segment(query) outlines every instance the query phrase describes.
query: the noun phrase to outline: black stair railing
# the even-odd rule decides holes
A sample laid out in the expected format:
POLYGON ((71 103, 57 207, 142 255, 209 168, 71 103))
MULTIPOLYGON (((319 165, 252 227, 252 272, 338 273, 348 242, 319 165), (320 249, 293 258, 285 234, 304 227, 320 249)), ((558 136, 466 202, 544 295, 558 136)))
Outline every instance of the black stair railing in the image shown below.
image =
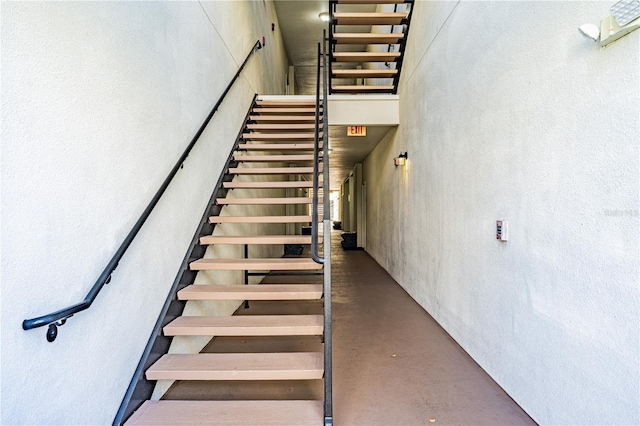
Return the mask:
POLYGON ((162 196, 190 153, 214 115, 217 111, 248 62, 254 53, 262 48, 262 44, 258 39, 211 111, 208 115, 175 165, 133 227, 94 284, 82 302, 70 306, 48 314, 34 318, 23 320, 22 327, 24 331, 48 325, 46 336, 48 341, 52 342, 56 339, 58 332, 58 326, 64 325, 68 319, 77 313, 89 308, 92 304, 103 287, 111 281, 111 277, 125 253, 162 196))
POLYGON ((323 35, 322 51, 318 42, 318 52, 315 123, 314 152, 313 182, 312 243, 311 247, 312 257, 315 262, 323 264, 324 324, 324 421, 325 426, 333 425, 332 404, 332 312, 331 297, 332 293, 331 270, 331 235, 330 200, 329 156, 328 125, 328 92, 330 79, 328 66, 327 36, 326 30, 323 35), (322 162, 323 188, 323 256, 319 255, 318 243, 319 239, 318 215, 319 169, 320 162, 322 162), (322 109, 322 156, 320 159, 320 109, 322 109), (322 80, 322 95, 321 97, 320 84, 322 80))

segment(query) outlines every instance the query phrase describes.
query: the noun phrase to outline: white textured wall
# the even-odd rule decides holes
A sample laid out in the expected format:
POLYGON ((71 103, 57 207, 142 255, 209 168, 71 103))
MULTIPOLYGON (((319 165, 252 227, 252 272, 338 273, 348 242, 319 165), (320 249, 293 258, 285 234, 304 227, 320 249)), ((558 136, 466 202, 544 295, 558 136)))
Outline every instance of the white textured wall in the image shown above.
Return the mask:
POLYGON ((279 33, 270 31, 270 23, 276 19, 271 1, 185 2, 2 2, 1 89, 2 120, 1 143, 1 325, 1 424, 107 424, 112 421, 211 192, 217 180, 254 93, 282 93, 287 63, 279 33), (81 301, 173 165, 257 38, 265 34, 268 46, 255 56, 118 267, 112 280, 89 310, 78 314, 62 327, 54 344, 45 341, 45 328, 23 332, 21 320, 41 315, 81 301))
POLYGON ((639 364, 640 330, 639 242, 640 30, 603 49, 580 35, 576 27, 606 15, 611 2, 420 2, 416 4, 401 83, 401 123, 364 162, 368 192, 368 251, 537 422, 544 424, 640 424, 639 364), (510 241, 503 243, 495 240, 495 222, 499 219, 509 220, 510 241), (408 167, 395 169, 392 159, 400 150, 409 152, 408 167))

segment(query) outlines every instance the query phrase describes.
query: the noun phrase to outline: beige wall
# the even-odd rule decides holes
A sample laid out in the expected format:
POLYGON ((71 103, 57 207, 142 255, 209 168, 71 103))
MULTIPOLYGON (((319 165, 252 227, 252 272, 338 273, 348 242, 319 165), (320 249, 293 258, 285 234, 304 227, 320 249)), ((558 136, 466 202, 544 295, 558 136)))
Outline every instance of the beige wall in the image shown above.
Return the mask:
POLYGON ((640 294, 639 237, 640 30, 603 49, 579 34, 578 25, 597 21, 606 14, 611 2, 453 2, 417 1, 399 90, 401 124, 365 159, 364 172, 368 190, 367 250, 534 419, 541 424, 639 424, 639 355, 640 294), (509 242, 495 241, 496 220, 509 220, 509 242), (396 169, 392 163, 393 156, 408 150, 408 166, 396 169))
MULTIPOLYGON (((282 94, 287 62, 279 32, 270 32, 270 23, 278 21, 271 1, 132 2, 2 2, 1 27, 2 130, 1 157, 1 339, 1 418, 3 424, 111 424, 201 216, 255 93, 282 94), (21 329, 21 320, 51 312, 81 301, 168 173, 257 39, 264 35, 268 45, 253 58, 114 273, 111 283, 105 287, 90 309, 74 316, 61 328, 54 344, 45 341, 45 328, 26 332, 21 329)), ((233 306, 220 307, 228 313, 233 306)))

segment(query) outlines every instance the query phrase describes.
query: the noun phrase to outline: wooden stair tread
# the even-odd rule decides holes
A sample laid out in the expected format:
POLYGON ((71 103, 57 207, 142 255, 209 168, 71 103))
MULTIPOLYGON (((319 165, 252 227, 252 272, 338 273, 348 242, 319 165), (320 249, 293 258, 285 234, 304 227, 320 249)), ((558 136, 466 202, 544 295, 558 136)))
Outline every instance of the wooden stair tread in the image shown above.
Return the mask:
POLYGON ((234 154, 234 160, 240 162, 280 162, 303 161, 314 161, 314 154, 301 154, 297 155, 293 154, 287 155, 246 155, 234 154))
POLYGON ((300 116, 294 115, 250 115, 249 120, 257 122, 280 122, 284 123, 295 122, 315 122, 315 115, 304 115, 300 116))
POLYGON ((321 298, 323 293, 323 288, 321 284, 268 284, 246 285, 199 285, 190 285, 179 291, 177 295, 179 300, 317 300, 321 298))
POLYGON ((283 426, 287 425, 308 426, 318 426, 323 424, 324 414, 322 401, 309 400, 243 401, 184 401, 162 400, 160 401, 145 401, 141 407, 129 418, 125 424, 131 426, 202 426, 206 425, 223 426, 283 426))
MULTIPOLYGON (((311 235, 269 235, 247 236, 232 236, 210 235, 201 237, 199 241, 201 245, 216 244, 311 244, 311 235)), ((322 238, 319 236, 319 242, 322 242, 322 238)))
POLYGON ((369 93, 382 92, 386 93, 394 90, 394 86, 368 86, 363 85, 359 86, 333 86, 331 91, 338 93, 369 93))
POLYGON ((219 205, 268 205, 272 204, 276 205, 299 204, 312 204, 313 200, 309 197, 288 197, 284 198, 236 198, 232 199, 222 198, 218 198, 216 202, 219 205))
POLYGON ((292 188, 296 189, 299 188, 313 188, 313 181, 250 181, 246 182, 242 181, 233 181, 231 182, 224 182, 222 187, 229 189, 283 189, 292 188))
MULTIPOLYGON (((298 107, 278 108, 266 107, 254 108, 252 111, 253 114, 281 114, 285 113, 290 114, 315 114, 315 106, 311 108, 307 107, 298 107)), ((321 113, 323 108, 320 108, 321 113)))
POLYGON ((261 124, 257 123, 255 124, 251 123, 247 125, 247 129, 254 130, 276 130, 280 131, 295 130, 315 130, 315 123, 289 123, 267 124, 261 124))
POLYGON ((255 104, 259 106, 280 107, 285 108, 289 107, 298 106, 311 106, 315 107, 316 102, 312 100, 304 101, 298 100, 300 101, 288 101, 272 100, 274 101, 268 100, 262 100, 258 99, 255 104))
MULTIPOLYGON (((238 147, 239 150, 300 150, 314 150, 314 143, 293 143, 286 143, 282 144, 270 143, 249 143, 239 144, 238 147)), ((320 149, 322 146, 320 144, 320 149)))
MULTIPOLYGON (((315 139, 315 133, 313 132, 308 133, 243 133, 242 137, 246 140, 298 140, 315 139)), ((319 136, 322 137, 322 132, 319 136)))
POLYGON ((397 60, 400 56, 400 52, 333 52, 332 54, 334 59, 338 62, 392 62, 397 60))
POLYGON ((343 44, 397 44, 400 40, 404 38, 404 33, 335 33, 333 35, 333 39, 336 43, 343 44))
POLYGON ((231 316, 182 316, 177 318, 163 328, 164 336, 170 336, 260 336, 297 335, 323 335, 323 315, 233 315, 231 316))
MULTIPOLYGON (((312 216, 297 215, 299 216, 213 216, 209 218, 210 223, 307 223, 312 221, 312 216)), ((321 216, 318 221, 322 220, 321 216)))
MULTIPOLYGON (((228 173, 235 174, 245 174, 243 175, 252 174, 313 174, 313 167, 284 167, 280 168, 262 167, 244 167, 242 168, 230 168, 228 173)), ((322 167, 320 167, 318 172, 322 172, 322 167)))
POLYGON ((322 265, 315 262, 310 258, 260 258, 238 259, 225 259, 205 258, 190 262, 190 270, 245 270, 262 271, 281 270, 285 271, 298 270, 317 270, 322 269, 322 265))
POLYGON ((146 379, 151 380, 302 380, 321 379, 323 374, 323 354, 315 352, 291 352, 287 353, 210 353, 188 354, 168 354, 164 355, 150 367, 146 371, 146 379))
POLYGON ((400 25, 408 15, 406 12, 378 12, 370 13, 336 12, 332 15, 337 25, 400 25))
POLYGON ((388 78, 392 77, 396 75, 398 70, 396 69, 388 69, 386 70, 382 69, 378 70, 368 69, 348 69, 342 70, 336 69, 332 71, 333 77, 338 78, 388 78))

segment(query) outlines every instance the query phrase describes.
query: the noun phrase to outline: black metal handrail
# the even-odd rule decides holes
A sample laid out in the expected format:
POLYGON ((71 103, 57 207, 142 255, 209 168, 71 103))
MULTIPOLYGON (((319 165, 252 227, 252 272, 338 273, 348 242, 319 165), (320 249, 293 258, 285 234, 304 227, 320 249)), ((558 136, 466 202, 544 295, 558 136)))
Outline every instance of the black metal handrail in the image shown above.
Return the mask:
POLYGON ((177 162, 136 223, 96 281, 82 302, 70 306, 46 315, 30 319, 25 319, 22 324, 23 330, 28 330, 49 325, 46 336, 49 342, 53 342, 57 336, 57 327, 65 324, 67 320, 75 314, 89 308, 105 284, 110 282, 112 273, 117 267, 121 259, 171 182, 179 170, 216 112, 253 54, 263 46, 258 39, 255 44, 211 111, 206 118, 177 162))
MULTIPOLYGON (((320 108, 321 104, 320 99, 320 79, 321 59, 322 57, 320 43, 317 44, 317 56, 318 60, 317 65, 316 94, 315 122, 314 139, 313 185, 312 220, 312 235, 311 254, 312 258, 316 263, 323 264, 325 259, 318 254, 318 201, 319 179, 319 148, 320 108)), ((323 107, 323 122, 326 122, 325 112, 323 107)), ((323 211, 325 215, 327 214, 323 211)))

